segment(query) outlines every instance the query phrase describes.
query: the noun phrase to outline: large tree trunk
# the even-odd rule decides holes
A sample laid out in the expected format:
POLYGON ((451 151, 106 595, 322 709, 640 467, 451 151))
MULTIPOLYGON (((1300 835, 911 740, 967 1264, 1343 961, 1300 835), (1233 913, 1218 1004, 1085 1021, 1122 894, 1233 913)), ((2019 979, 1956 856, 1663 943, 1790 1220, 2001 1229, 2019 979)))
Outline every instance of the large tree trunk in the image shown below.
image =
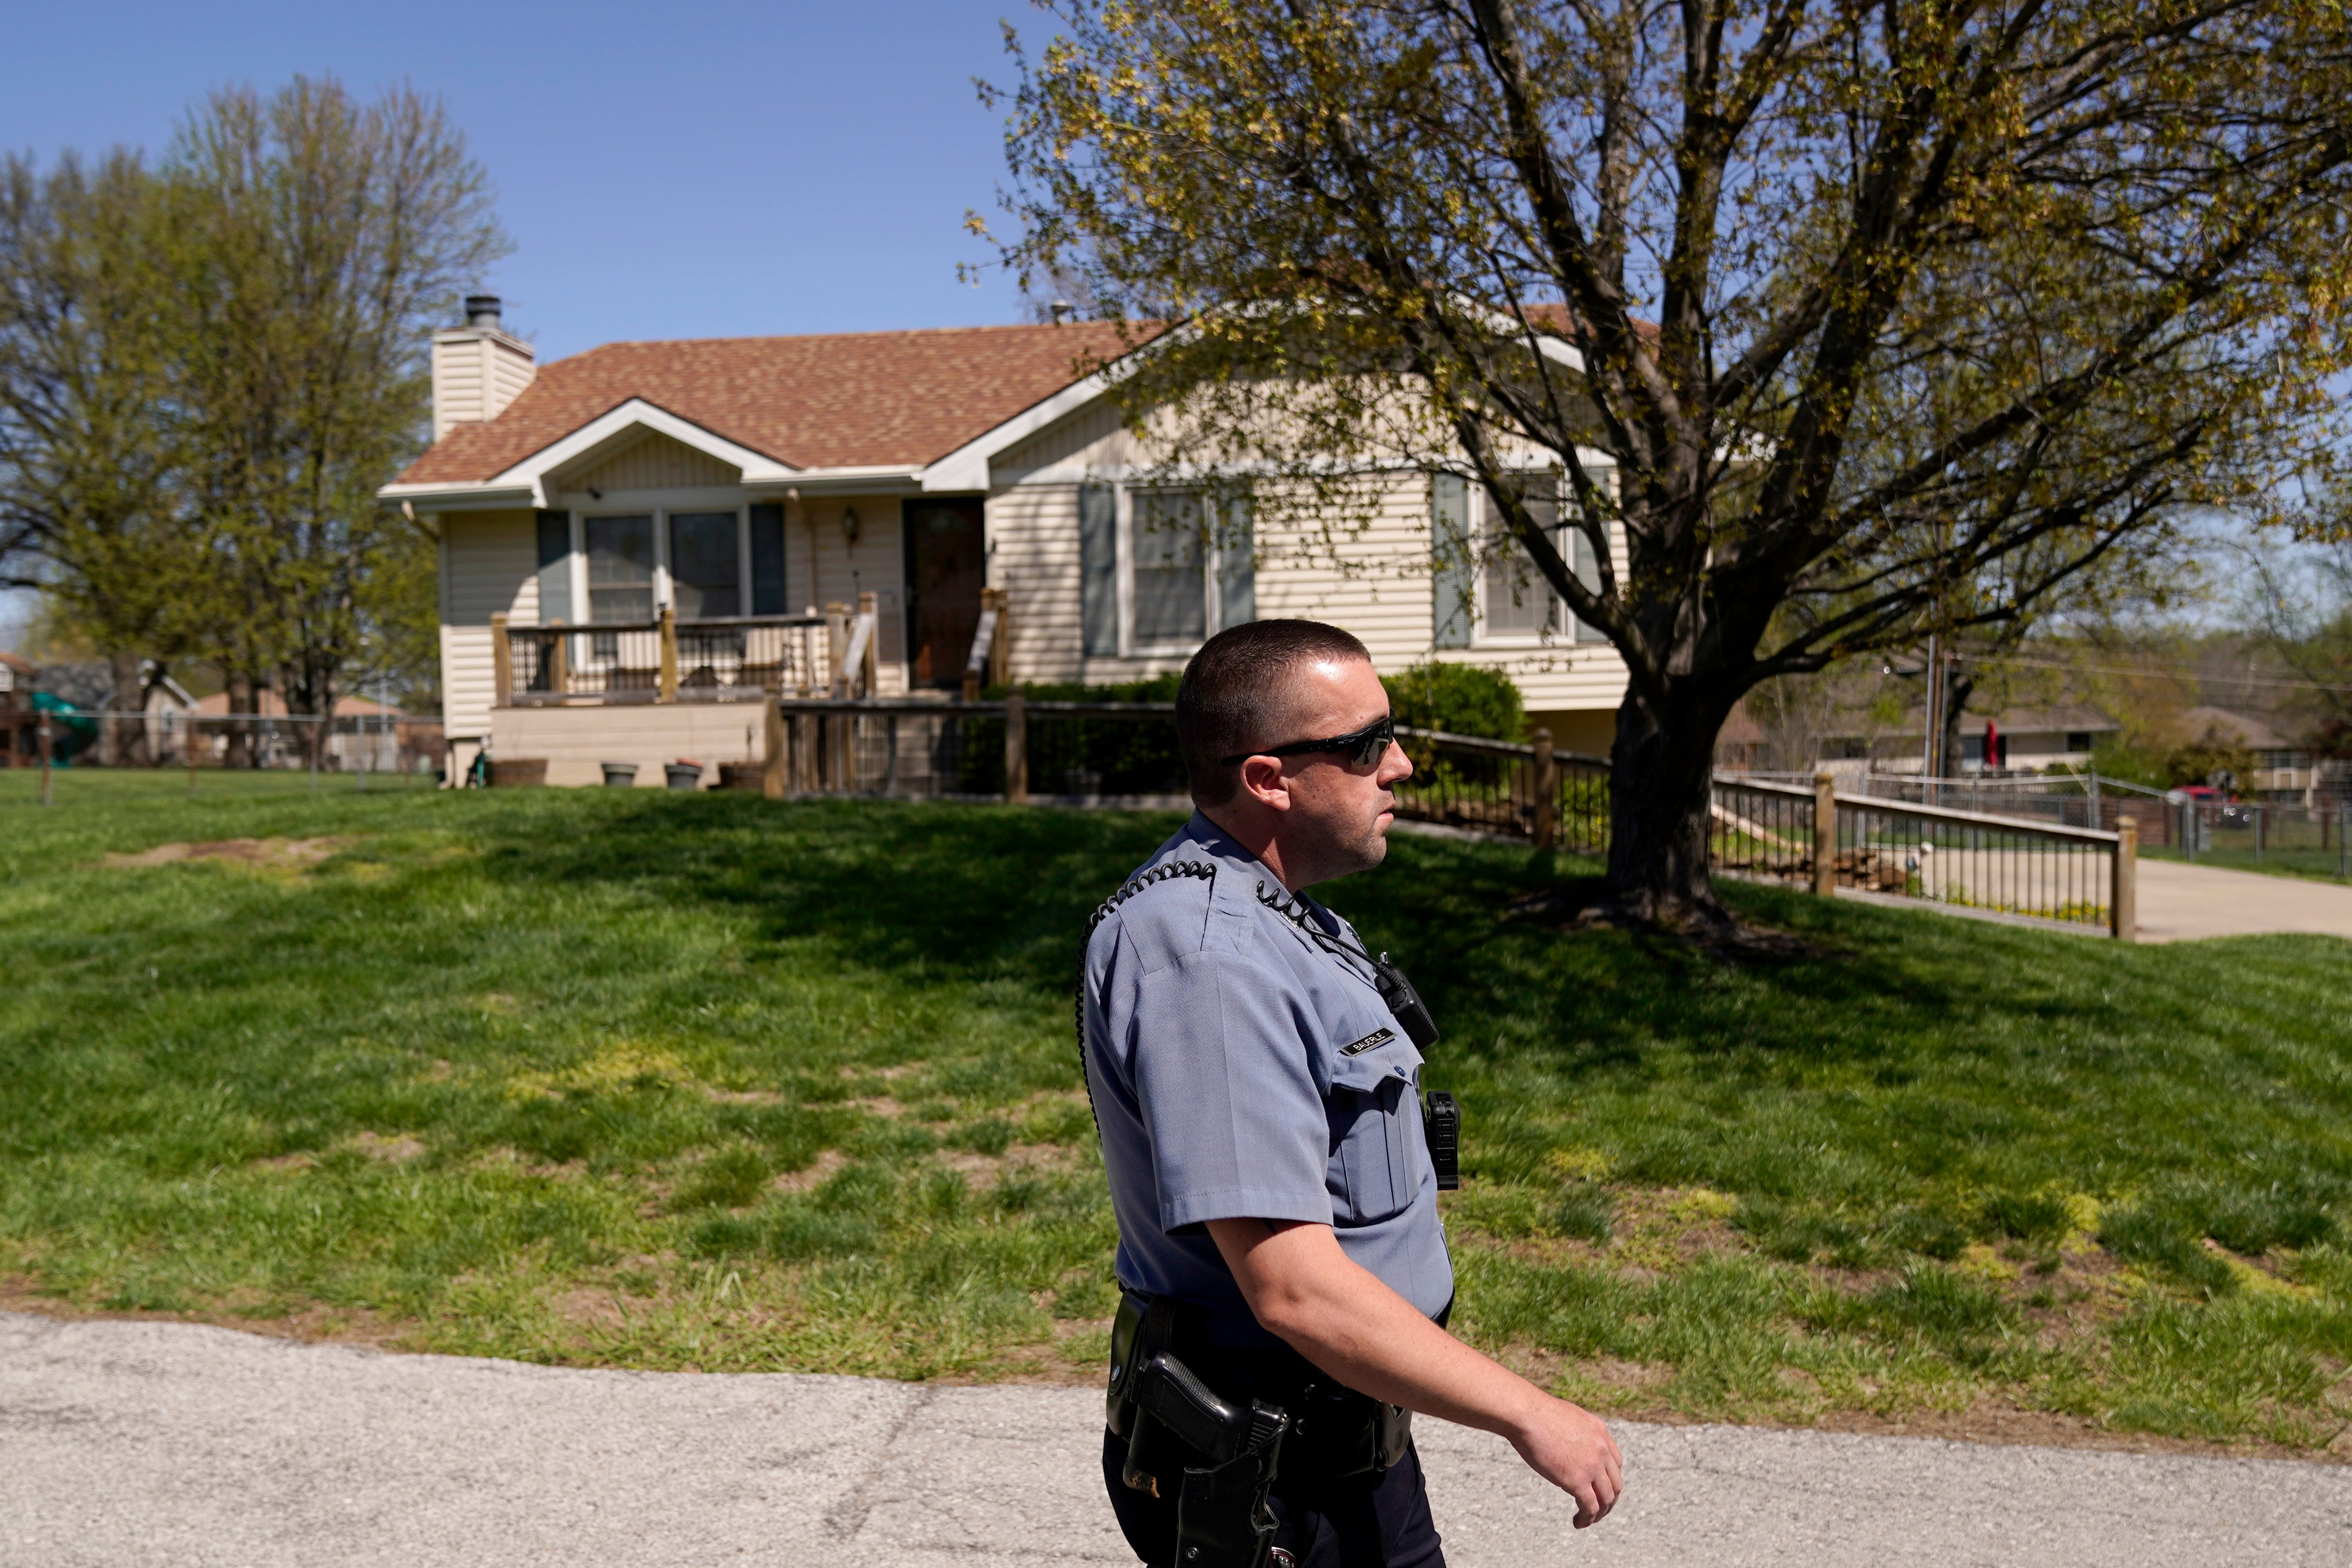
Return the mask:
POLYGON ((1976 685, 1973 677, 1961 674, 1956 670, 1947 676, 1941 727, 1935 774, 1937 778, 1956 778, 1961 772, 1962 748, 1961 723, 1976 685))
POLYGON ((1730 706, 1702 695, 1686 678, 1669 682, 1666 710, 1660 713, 1637 687, 1629 690, 1621 706, 1612 754, 1612 825, 1608 876, 1612 896, 1627 917, 1675 929, 1718 928, 1734 924, 1716 896, 1709 871, 1710 786, 1715 739, 1730 706))
POLYGON ((257 766, 252 716, 255 710, 255 686, 249 677, 231 673, 226 678, 226 691, 228 719, 223 765, 229 768, 257 766))
POLYGON ((114 650, 109 656, 112 685, 107 716, 101 721, 101 762, 110 767, 145 766, 147 759, 142 658, 135 651, 114 650))

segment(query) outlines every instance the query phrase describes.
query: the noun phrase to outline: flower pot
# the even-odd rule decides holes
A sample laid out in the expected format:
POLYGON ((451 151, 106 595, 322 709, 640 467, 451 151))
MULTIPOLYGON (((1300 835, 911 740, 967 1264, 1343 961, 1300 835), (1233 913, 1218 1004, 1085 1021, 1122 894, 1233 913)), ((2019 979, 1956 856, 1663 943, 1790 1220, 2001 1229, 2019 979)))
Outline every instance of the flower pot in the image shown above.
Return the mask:
POLYGON ((764 764, 751 761, 719 763, 719 789, 758 792, 764 788, 764 764))
POLYGON ((639 767, 634 763, 606 761, 601 764, 604 782, 606 787, 630 787, 634 785, 639 767))
POLYGON ((681 759, 664 765, 667 788, 673 789, 690 790, 698 789, 703 769, 700 764, 681 759))

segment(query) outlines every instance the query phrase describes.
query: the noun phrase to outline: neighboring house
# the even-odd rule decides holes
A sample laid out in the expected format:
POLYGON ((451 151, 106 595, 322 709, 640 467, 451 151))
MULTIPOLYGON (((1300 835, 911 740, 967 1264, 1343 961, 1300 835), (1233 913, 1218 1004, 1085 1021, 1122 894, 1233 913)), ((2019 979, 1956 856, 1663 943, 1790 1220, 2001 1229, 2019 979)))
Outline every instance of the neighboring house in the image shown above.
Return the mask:
MULTIPOLYGON (((395 709, 359 695, 339 695, 321 767, 337 771, 409 772, 439 766, 443 758, 442 727, 439 720, 413 718, 395 709)), ((232 716, 226 693, 217 693, 193 704, 201 763, 218 766, 228 758, 230 731, 239 727, 247 734, 257 766, 302 766, 308 758, 299 736, 311 720, 291 718, 287 705, 276 690, 263 687, 257 695, 251 714, 232 716)))
MULTIPOLYGON (((457 768, 482 743, 501 759, 547 758, 551 783, 594 782, 602 761, 636 762, 640 784, 659 782, 661 760, 755 758, 760 727, 740 706, 772 690, 826 690, 840 665, 845 611, 872 614, 871 693, 950 699, 961 684, 988 591, 1009 628, 997 666, 1011 681, 1117 682, 1172 670, 1221 626, 1261 616, 1314 616, 1364 637, 1383 674, 1435 655, 1507 669, 1563 749, 1606 753, 1625 678, 1615 651, 1506 562, 1475 573, 1433 563, 1433 538, 1480 536, 1480 496, 1454 480, 1402 475, 1343 570, 1272 539, 1251 540, 1246 515, 1217 516, 1201 493, 1144 484, 1147 464, 1109 404, 1108 373, 1079 376, 1077 366, 1120 352, 1115 326, 1080 323, 826 336, 612 344, 538 369, 530 347, 503 330, 496 299, 474 298, 465 325, 434 336, 434 446, 381 494, 406 505, 440 539, 443 697, 457 768)), ((1579 539, 1562 545, 1589 574, 1579 539)))
MULTIPOLYGON (((80 661, 37 667, 14 655, 0 655, 5 673, 0 673, 0 690, 11 680, 19 685, 24 715, 30 715, 30 695, 36 687, 87 715, 111 714, 144 708, 149 759, 164 760, 175 754, 184 716, 194 706, 194 698, 167 675, 155 680, 152 664, 142 666, 146 690, 143 704, 121 705, 117 700, 112 665, 105 661, 80 661)), ((11 710, 7 697, 0 694, 0 723, 7 723, 11 710)), ((21 749, 22 756, 33 756, 36 744, 27 741, 21 749)), ((16 727, 28 736, 34 732, 19 718, 16 727)))
POLYGON ((2055 770, 2087 770, 2098 744, 2121 735, 2120 722, 2093 707, 2019 708, 1990 715, 1964 713, 1959 725, 1960 771, 1965 774, 1986 771, 1985 751, 1989 727, 1998 726, 1999 769, 2010 773, 2036 773, 2055 770))
POLYGON ((38 667, 13 653, 0 653, 0 768, 36 766, 38 760, 37 724, 33 701, 38 667))
MULTIPOLYGON (((1965 712, 1960 719, 1958 772, 1965 777, 1985 773, 1987 734, 1996 732, 2000 756, 1994 773, 2017 774, 2087 769, 2097 745, 2121 733, 2120 722, 2088 706, 2046 708, 2017 708, 1989 714, 1965 712)), ((1916 773, 1922 770, 1924 744, 1916 713, 1905 723, 1880 724, 1865 711, 1848 709, 1830 715, 1818 743, 1821 765, 1837 772, 1916 773)), ((1743 733, 1727 738, 1761 740, 1751 720, 1743 733)))
POLYGON ((2251 752, 2254 762, 2252 777, 2237 781, 2239 790, 2252 797, 2305 798, 2307 805, 2316 790, 2326 787, 2323 760, 2261 718, 2207 705, 2184 709, 2174 723, 2178 734, 2189 744, 2213 742, 2251 752))
POLYGON ((143 705, 148 758, 158 763, 184 760, 189 716, 197 710, 198 701, 168 674, 157 675, 152 664, 142 668, 145 695, 143 705))

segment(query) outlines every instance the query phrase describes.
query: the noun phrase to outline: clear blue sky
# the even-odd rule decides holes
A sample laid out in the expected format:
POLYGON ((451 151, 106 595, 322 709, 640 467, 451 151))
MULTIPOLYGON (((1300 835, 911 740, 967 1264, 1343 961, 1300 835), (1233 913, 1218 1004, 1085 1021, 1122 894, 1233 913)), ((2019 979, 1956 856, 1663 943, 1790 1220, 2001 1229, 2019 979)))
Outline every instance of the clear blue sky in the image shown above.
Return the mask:
POLYGON ((883 0, 868 4, 452 5, 116 4, 12 5, 7 50, 0 54, 0 146, 41 155, 126 143, 160 152, 190 104, 218 85, 243 82, 268 91, 298 74, 333 75, 369 97, 404 80, 444 99, 495 184, 499 212, 517 247, 484 283, 508 299, 508 325, 536 340, 543 362, 611 340, 810 332, 994 323, 1021 319, 1010 281, 959 285, 954 267, 988 253, 961 229, 967 207, 990 211, 1002 167, 1002 115, 979 107, 971 78, 1006 78, 999 18, 1031 33, 1047 19, 1022 0, 883 0))

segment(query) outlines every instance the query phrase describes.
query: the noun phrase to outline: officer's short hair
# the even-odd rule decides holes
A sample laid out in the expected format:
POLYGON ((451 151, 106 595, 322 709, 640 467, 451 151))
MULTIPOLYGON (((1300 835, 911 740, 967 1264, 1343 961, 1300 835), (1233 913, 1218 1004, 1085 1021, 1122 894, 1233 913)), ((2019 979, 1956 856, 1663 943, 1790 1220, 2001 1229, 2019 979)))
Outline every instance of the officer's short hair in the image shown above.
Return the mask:
POLYGON ((1224 766, 1221 759, 1253 748, 1311 737, 1267 735, 1266 727, 1279 718, 1292 685, 1291 674, 1302 664, 1328 660, 1371 660, 1366 646, 1347 630, 1302 618, 1249 622, 1225 630, 1206 642, 1187 664, 1176 697, 1176 723, 1192 798, 1200 805, 1220 805, 1232 799, 1239 788, 1239 766, 1224 766))

